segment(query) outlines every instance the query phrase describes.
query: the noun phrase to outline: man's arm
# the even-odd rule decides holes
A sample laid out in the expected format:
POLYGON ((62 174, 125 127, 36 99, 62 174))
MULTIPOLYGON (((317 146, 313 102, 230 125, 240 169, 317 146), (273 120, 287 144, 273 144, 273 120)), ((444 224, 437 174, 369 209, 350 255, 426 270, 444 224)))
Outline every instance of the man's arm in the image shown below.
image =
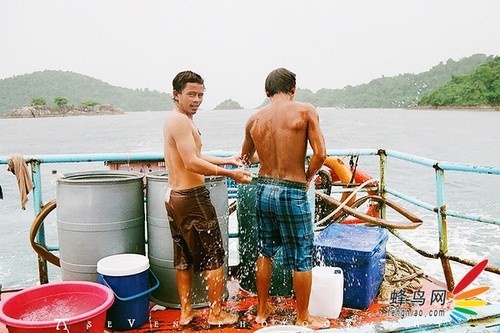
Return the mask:
POLYGON ((172 136, 175 141, 177 149, 184 165, 188 171, 204 175, 218 175, 232 178, 239 183, 249 183, 251 180, 251 174, 243 170, 222 168, 204 159, 198 149, 192 133, 190 121, 186 120, 179 121, 172 130, 173 131, 172 136))
POLYGON ((250 134, 250 130, 252 126, 253 122, 253 116, 247 123, 245 129, 245 138, 243 144, 242 143, 241 158, 243 164, 247 165, 256 164, 259 160, 256 150, 254 142, 250 134))
POLYGON ((230 165, 238 167, 239 167, 243 166, 242 161, 239 155, 235 155, 227 157, 219 157, 203 154, 200 156, 206 161, 213 164, 218 165, 230 165))
POLYGON ((326 157, 326 147, 323 135, 319 125, 319 116, 315 108, 313 106, 310 113, 310 118, 308 121, 308 139, 313 151, 313 154, 310 159, 306 173, 306 180, 307 182, 311 181, 314 176, 319 170, 322 166, 326 157))

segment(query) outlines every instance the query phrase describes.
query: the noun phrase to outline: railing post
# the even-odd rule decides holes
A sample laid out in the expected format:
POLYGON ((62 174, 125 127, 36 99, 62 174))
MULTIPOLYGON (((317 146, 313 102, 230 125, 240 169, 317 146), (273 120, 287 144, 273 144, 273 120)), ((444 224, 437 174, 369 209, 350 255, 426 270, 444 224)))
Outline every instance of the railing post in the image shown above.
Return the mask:
POLYGON ((454 287, 454 281, 453 274, 451 268, 450 262, 447 258, 448 251, 447 230, 447 223, 446 208, 444 190, 444 170, 440 169, 436 163, 435 167, 436 173, 437 207, 437 211, 439 239, 439 255, 441 262, 444 274, 446 280, 447 288, 450 292, 454 287))
MULTIPOLYGON (((387 163, 387 156, 385 150, 379 149, 378 153, 380 160, 380 165, 379 167, 380 171, 380 175, 379 194, 384 200, 386 196, 385 189, 386 182, 385 179, 387 163)), ((380 207, 380 218, 385 219, 386 217, 386 207, 383 203, 380 207)))
MULTIPOLYGON (((40 162, 35 160, 30 161, 32 177, 34 185, 33 193, 34 211, 35 216, 37 216, 43 206, 42 193, 41 175, 40 162)), ((39 275, 39 280, 41 284, 45 284, 49 282, 48 277, 47 263, 45 259, 38 255, 37 255, 39 275)), ((46 247, 45 232, 44 225, 42 224, 39 229, 37 235, 36 240, 41 246, 46 247)))

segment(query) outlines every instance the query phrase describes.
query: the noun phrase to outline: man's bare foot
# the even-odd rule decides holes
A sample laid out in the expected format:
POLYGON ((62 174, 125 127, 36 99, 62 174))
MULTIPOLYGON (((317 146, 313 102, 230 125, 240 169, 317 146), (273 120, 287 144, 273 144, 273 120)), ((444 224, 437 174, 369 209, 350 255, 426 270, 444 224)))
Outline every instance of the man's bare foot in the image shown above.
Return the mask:
POLYGON ((221 326, 235 324, 238 320, 238 316, 234 314, 229 313, 225 311, 220 311, 219 315, 217 316, 210 314, 208 318, 208 324, 210 325, 217 326, 221 326))
POLYGON ((194 318, 199 317, 201 316, 201 312, 198 310, 191 309, 188 313, 182 314, 181 312, 181 316, 179 321, 180 325, 188 325, 194 318))
POLYGON ((299 326, 308 327, 314 329, 326 328, 330 327, 330 322, 327 318, 315 316, 310 315, 308 319, 307 320, 303 320, 297 319, 295 325, 299 326))
POLYGON ((266 309, 260 313, 258 309, 257 314, 255 321, 256 323, 260 324, 264 324, 269 316, 274 313, 276 309, 273 305, 267 304, 266 309))

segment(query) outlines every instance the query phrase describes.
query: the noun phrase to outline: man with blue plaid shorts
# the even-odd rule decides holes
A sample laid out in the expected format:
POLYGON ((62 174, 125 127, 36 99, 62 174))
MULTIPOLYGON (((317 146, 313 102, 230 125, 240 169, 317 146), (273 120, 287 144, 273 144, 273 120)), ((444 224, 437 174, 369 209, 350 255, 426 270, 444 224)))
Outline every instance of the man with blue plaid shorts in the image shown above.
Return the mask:
POLYGON ((256 276, 258 299, 256 322, 263 325, 276 308, 268 302, 272 268, 272 260, 278 249, 283 248, 284 264, 293 270, 293 287, 297 302, 297 314, 296 325, 307 326, 315 328, 324 327, 328 319, 309 315, 308 308, 312 280, 313 226, 307 193, 307 189, 316 173, 321 167, 326 157, 325 143, 319 124, 319 116, 317 110, 310 104, 293 101, 296 88, 295 74, 282 67, 271 72, 265 80, 265 91, 271 102, 251 116, 246 125, 241 157, 246 164, 260 162, 256 198, 256 214, 258 227, 259 257, 256 264, 256 276), (305 170, 306 156, 308 143, 314 151, 305 170))

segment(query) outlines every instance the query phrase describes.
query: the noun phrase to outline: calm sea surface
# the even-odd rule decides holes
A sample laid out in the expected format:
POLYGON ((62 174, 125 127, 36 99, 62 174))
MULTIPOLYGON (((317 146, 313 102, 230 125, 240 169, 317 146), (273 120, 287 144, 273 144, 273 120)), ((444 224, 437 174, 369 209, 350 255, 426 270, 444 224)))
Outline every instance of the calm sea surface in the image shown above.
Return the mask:
MULTIPOLYGON (((322 109, 319 114, 328 149, 347 149, 380 148, 396 150, 435 160, 500 167, 500 112, 462 111, 355 109, 322 109)), ((12 153, 27 155, 55 154, 162 152, 162 125, 166 112, 137 112, 111 116, 88 116, 30 119, 0 119, 0 156, 7 156, 12 153)), ((2 165, 0 169, 0 184, 3 188, 4 200, 0 200, 0 282, 6 288, 37 284, 38 276, 35 252, 30 247, 28 235, 33 218, 33 202, 31 194, 25 211, 21 210, 15 177, 2 165)), ((500 176, 488 175, 479 176, 446 173, 446 201, 449 209, 471 214, 500 217, 500 176)), ((496 226, 463 222, 448 218, 450 254, 477 260, 488 258, 493 265, 500 266, 500 234, 496 226)), ((242 142, 244 125, 253 110, 223 111, 200 110, 194 119, 202 134, 205 151, 219 150, 238 151, 242 142)), ((389 162, 388 182, 391 187, 431 204, 436 204, 433 169, 405 165, 397 162, 389 162)), ((405 237, 429 252, 436 252, 438 248, 436 217, 428 212, 414 208, 408 208, 425 220, 424 225, 415 230, 404 232, 405 237)), ((51 170, 61 174, 83 170, 106 169, 101 163, 60 165, 52 164, 42 165, 43 200, 47 201, 55 197, 56 182, 51 170)), ((390 238, 387 250, 400 257, 415 262, 432 275, 442 278, 439 261, 420 258, 396 239, 390 238)), ((484 271, 476 283, 492 287, 487 296, 489 300, 500 302, 498 276, 484 271)), ((56 214, 52 212, 46 220, 47 244, 57 244, 56 214)), ((373 157, 360 157, 359 168, 377 176, 378 160, 373 157)), ((470 269, 464 265, 452 264, 456 282, 470 269)), ((48 264, 52 281, 59 279, 58 269, 48 264)))

